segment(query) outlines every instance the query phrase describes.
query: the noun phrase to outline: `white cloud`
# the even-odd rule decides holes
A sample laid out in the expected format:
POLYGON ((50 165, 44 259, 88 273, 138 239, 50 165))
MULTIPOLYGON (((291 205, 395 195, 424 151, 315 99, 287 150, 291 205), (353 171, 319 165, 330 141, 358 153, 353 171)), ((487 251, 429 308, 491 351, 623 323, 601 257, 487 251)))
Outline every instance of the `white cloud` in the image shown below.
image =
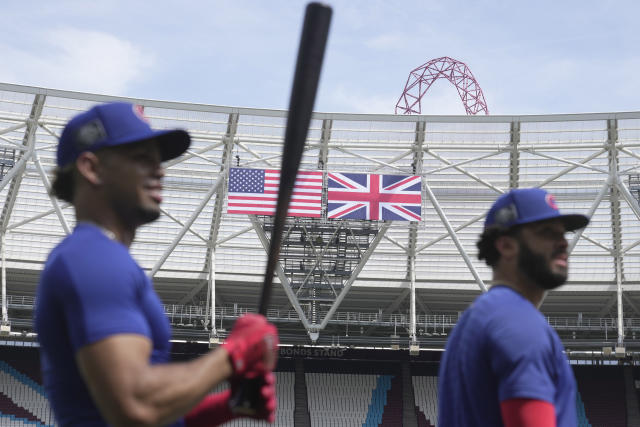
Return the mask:
POLYGON ((484 88, 491 114, 540 114, 563 113, 582 113, 612 111, 637 111, 640 107, 637 94, 640 89, 640 75, 637 71, 640 66, 640 59, 631 57, 625 58, 609 58, 605 59, 576 57, 570 57, 523 61, 510 63, 511 74, 503 74, 498 76, 488 75, 488 85, 484 88))
POLYGON ((154 63, 153 56, 132 43, 107 33, 94 31, 87 31, 68 27, 49 31, 43 34, 37 49, 24 49, 19 45, 0 45, 0 51, 3 56, 3 62, 12 64, 0 70, 0 80, 14 83, 110 94, 123 94, 133 82, 142 78, 144 74, 154 63))
POLYGON ((398 100, 387 94, 365 94, 358 90, 349 89, 342 86, 329 88, 326 92, 326 95, 321 95, 324 99, 322 103, 325 108, 319 111, 376 114, 393 114, 395 103, 398 100))
POLYGON ((387 33, 378 35, 365 41, 365 45, 367 48, 379 50, 390 50, 397 49, 400 44, 406 43, 409 36, 398 33, 387 33))

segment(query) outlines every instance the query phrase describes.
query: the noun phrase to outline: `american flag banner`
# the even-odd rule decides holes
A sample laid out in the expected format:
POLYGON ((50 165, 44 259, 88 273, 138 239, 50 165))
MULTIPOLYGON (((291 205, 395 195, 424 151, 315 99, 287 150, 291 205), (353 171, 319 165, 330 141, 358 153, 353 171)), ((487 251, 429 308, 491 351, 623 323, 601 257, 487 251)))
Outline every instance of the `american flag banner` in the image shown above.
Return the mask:
MULTIPOLYGON (((228 202, 227 212, 231 214, 252 214, 274 216, 276 208, 280 176, 280 170, 237 168, 231 168, 229 175, 228 202)), ((323 173, 319 171, 301 171, 297 175, 289 207, 288 216, 305 217, 321 217, 323 173)))
POLYGON ((342 218, 376 220, 421 221, 421 176, 413 176, 383 175, 346 173, 328 173, 328 205, 327 214, 328 218, 342 218))

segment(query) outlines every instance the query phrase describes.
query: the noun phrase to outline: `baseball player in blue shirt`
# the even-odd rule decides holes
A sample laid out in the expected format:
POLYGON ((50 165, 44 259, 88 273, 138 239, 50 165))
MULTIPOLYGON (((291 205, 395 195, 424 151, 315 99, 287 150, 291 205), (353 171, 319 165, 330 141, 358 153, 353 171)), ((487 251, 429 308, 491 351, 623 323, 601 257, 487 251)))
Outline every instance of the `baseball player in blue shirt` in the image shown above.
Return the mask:
POLYGON ((561 285, 567 280, 568 262, 566 232, 585 227, 589 221, 588 217, 577 214, 561 214, 552 195, 538 188, 512 190, 498 198, 487 214, 484 230, 477 244, 479 250, 478 257, 493 269, 493 285, 489 291, 479 296, 460 318, 449 338, 441 361, 439 379, 439 408, 438 419, 440 427, 489 426, 572 427, 577 426, 576 401, 576 382, 559 337, 538 309, 548 291, 561 285))
POLYGON ((229 405, 230 391, 207 395, 220 381, 229 380, 233 390, 243 379, 262 378, 256 418, 273 421, 276 403, 273 370, 276 361, 278 338, 276 328, 260 315, 247 315, 238 319, 224 345, 189 362, 170 363, 170 325, 149 278, 128 252, 138 227, 159 218, 162 197, 163 161, 179 156, 190 146, 190 136, 183 130, 153 131, 135 105, 124 103, 111 103, 96 106, 70 120, 64 129, 58 144, 56 170, 52 188, 53 195, 74 204, 77 222, 75 229, 49 255, 38 287, 35 321, 40 347, 44 384, 59 426, 131 426, 170 425, 204 426, 217 425, 235 417, 229 405))

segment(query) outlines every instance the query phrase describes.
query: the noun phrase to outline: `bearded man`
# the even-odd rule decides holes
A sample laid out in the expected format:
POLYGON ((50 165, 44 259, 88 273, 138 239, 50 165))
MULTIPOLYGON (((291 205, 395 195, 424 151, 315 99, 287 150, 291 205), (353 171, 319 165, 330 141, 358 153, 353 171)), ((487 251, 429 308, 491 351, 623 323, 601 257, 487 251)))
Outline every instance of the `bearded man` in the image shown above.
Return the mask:
POLYGON ((487 214, 483 232, 477 244, 479 259, 484 260, 493 270, 493 284, 489 291, 478 297, 460 318, 449 338, 441 361, 439 379, 439 426, 517 426, 548 427, 577 425, 576 400, 576 382, 559 337, 539 310, 546 293, 564 283, 568 274, 568 244, 564 233, 585 227, 590 219, 578 214, 561 214, 552 195, 540 188, 513 189, 497 199, 487 214))

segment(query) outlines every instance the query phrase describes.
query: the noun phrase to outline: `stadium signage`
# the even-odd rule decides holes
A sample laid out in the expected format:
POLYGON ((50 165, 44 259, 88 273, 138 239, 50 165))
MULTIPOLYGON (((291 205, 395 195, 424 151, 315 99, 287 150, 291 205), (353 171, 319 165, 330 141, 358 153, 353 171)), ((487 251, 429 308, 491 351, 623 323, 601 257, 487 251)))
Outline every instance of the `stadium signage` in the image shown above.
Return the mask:
POLYGON ((279 356, 282 357, 317 357, 340 358, 344 356, 345 350, 341 348, 316 348, 294 347, 281 347, 279 350, 279 356))

